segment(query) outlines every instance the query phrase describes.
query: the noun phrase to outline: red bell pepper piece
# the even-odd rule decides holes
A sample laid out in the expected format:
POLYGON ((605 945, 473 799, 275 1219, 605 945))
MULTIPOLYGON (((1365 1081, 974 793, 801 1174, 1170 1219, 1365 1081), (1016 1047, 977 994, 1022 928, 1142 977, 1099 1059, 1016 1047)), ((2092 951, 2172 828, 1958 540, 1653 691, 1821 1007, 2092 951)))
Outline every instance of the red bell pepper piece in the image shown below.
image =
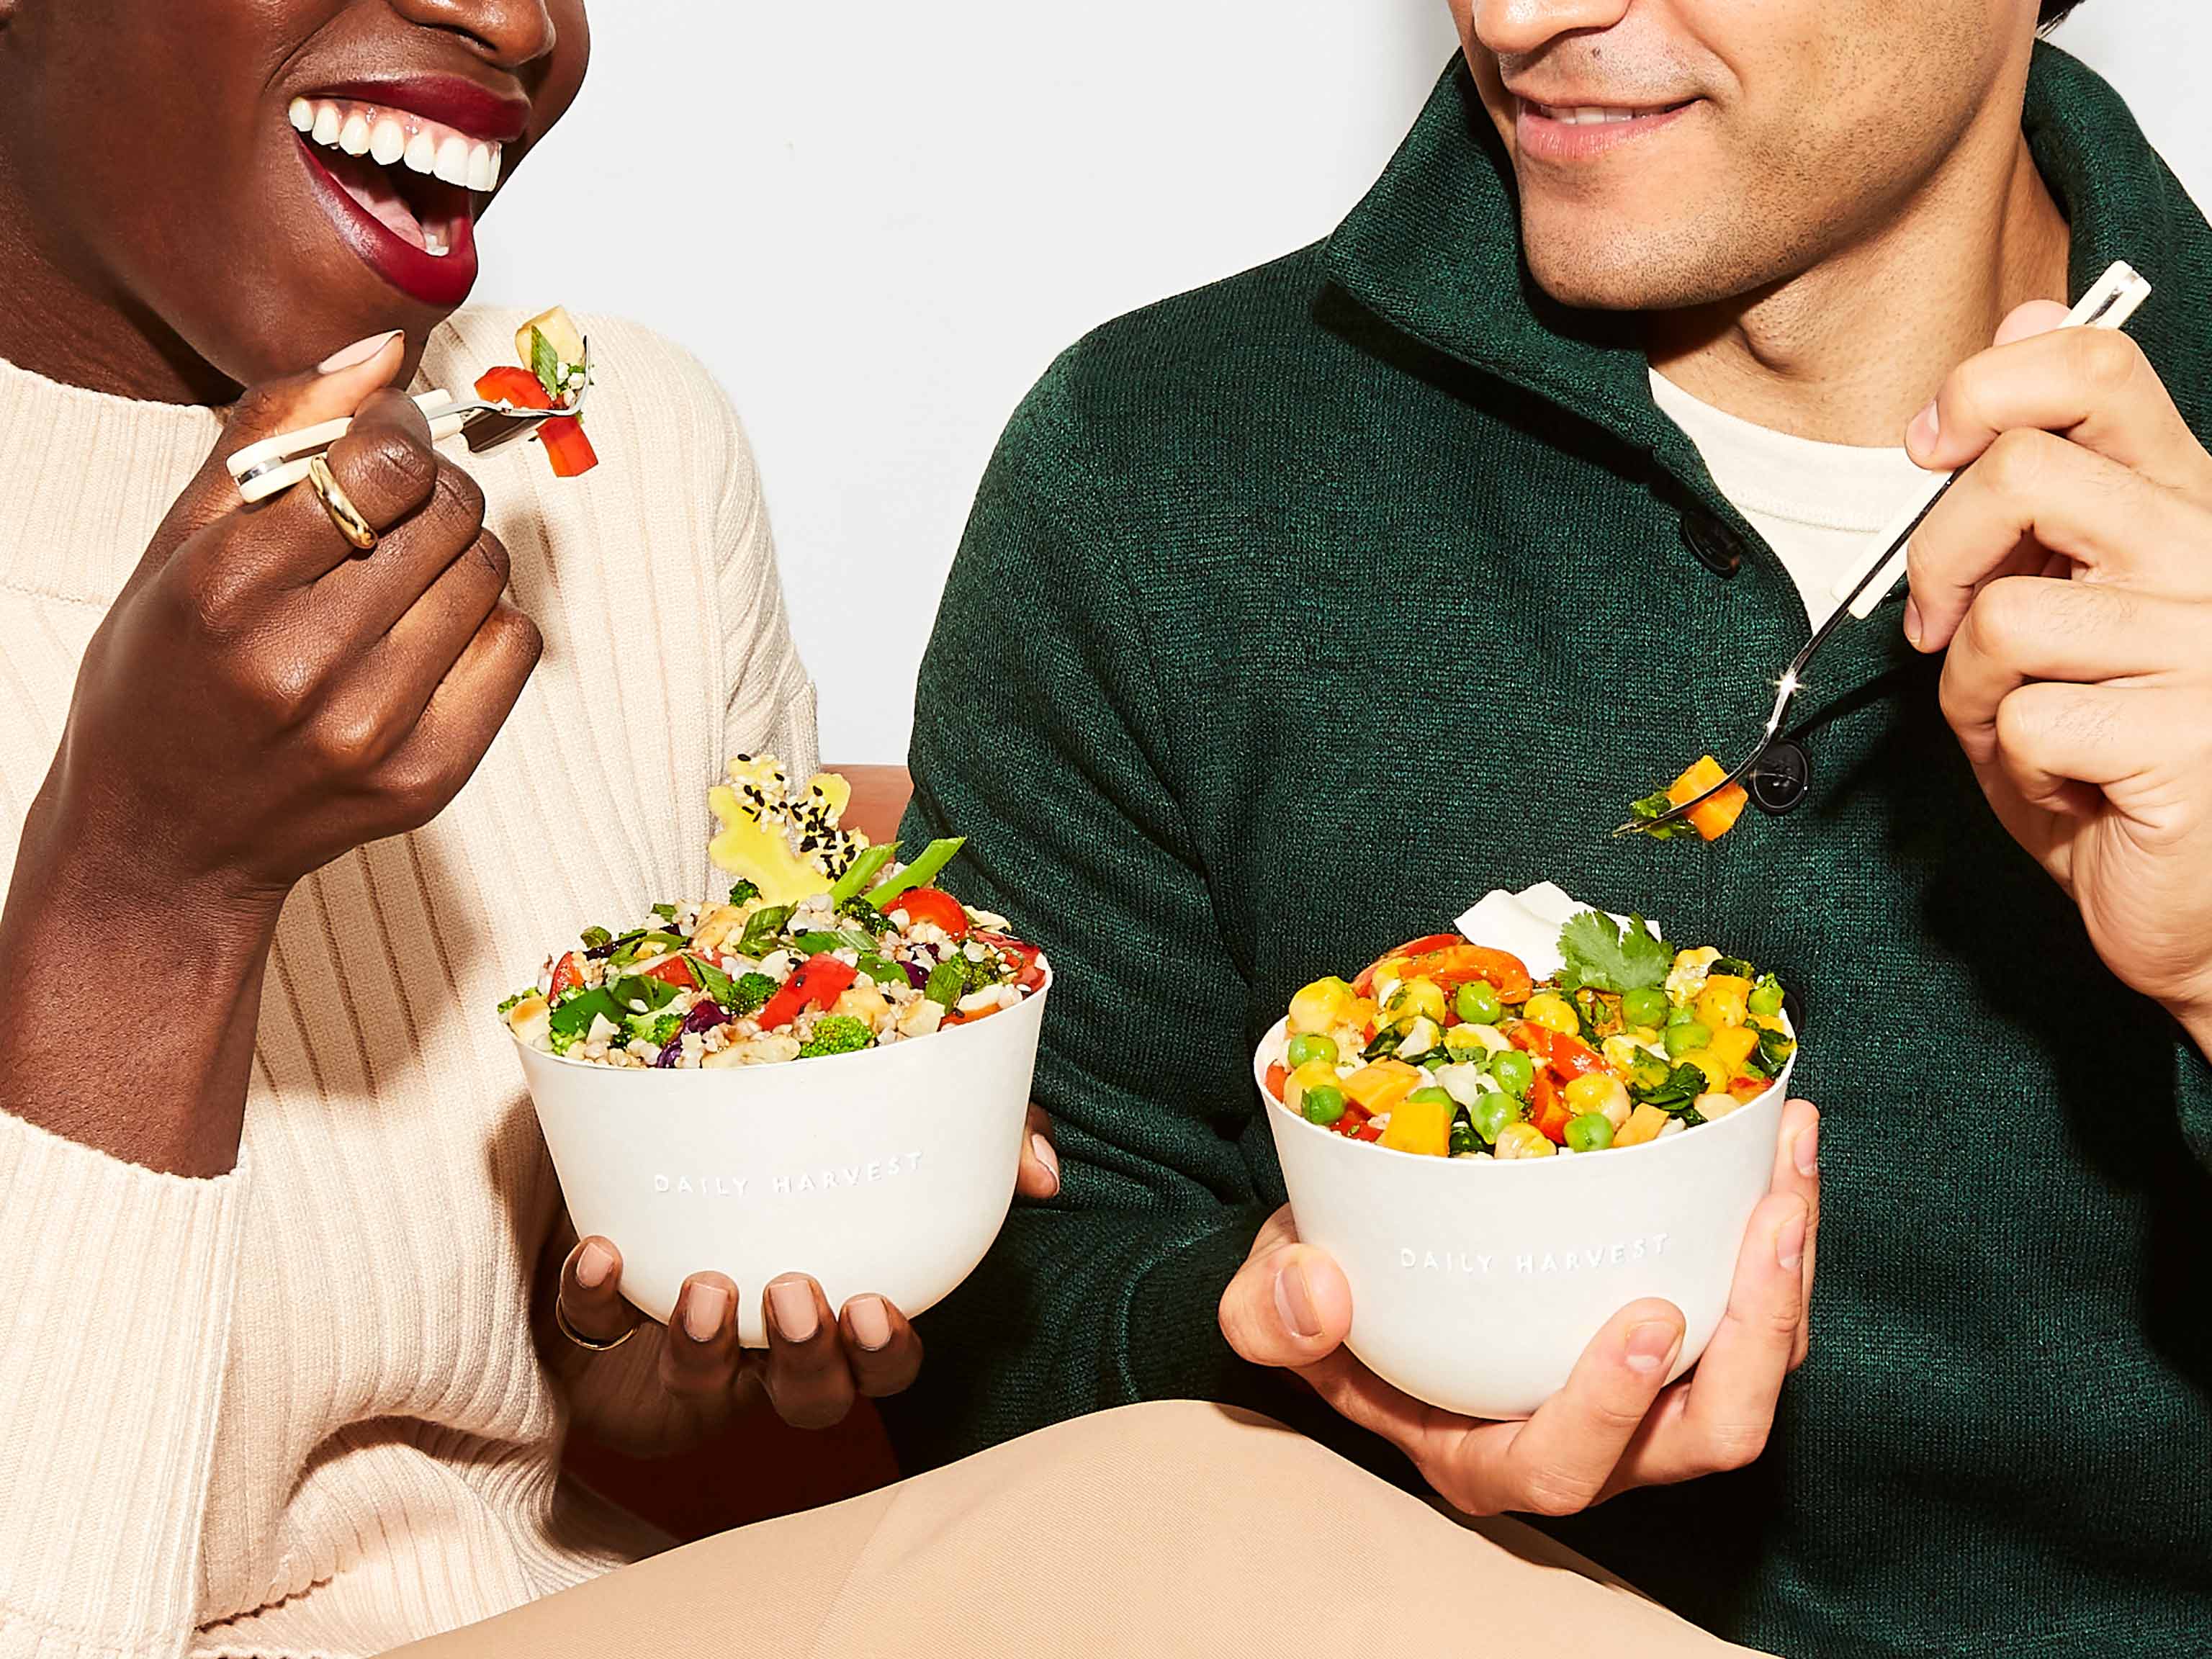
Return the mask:
MULTIPOLYGON (((542 422, 536 432, 556 477, 571 477, 588 471, 599 464, 596 454, 578 418, 561 417, 542 422)), ((555 407, 550 394, 531 370, 513 365, 491 368, 477 380, 474 387, 479 397, 489 401, 504 401, 518 408, 541 410, 555 407)))
POLYGON ((1287 1069, 1282 1063, 1278 1062, 1271 1065, 1267 1073, 1265 1080, 1267 1091, 1279 1103, 1285 1101, 1285 1086, 1287 1076, 1287 1069))
POLYGON ((787 1024, 808 1006, 829 1007, 858 977, 857 968, 826 953, 808 958, 775 994, 757 1018, 763 1032, 787 1024))
MULTIPOLYGON (((885 914, 905 913, 909 923, 929 922, 937 926, 952 940, 968 938, 970 929, 963 907, 948 893, 933 886, 919 886, 897 896, 885 908, 885 914)), ((1019 945, 1019 941, 980 930, 976 936, 990 943, 1012 947, 1019 945)), ((1019 946, 1034 956, 1034 947, 1019 946)))
POLYGON ((1396 959, 1425 954, 1462 941, 1460 935, 1454 933, 1439 933, 1422 937, 1407 943, 1377 958, 1359 974, 1352 983, 1356 994, 1364 997, 1370 994, 1378 969, 1385 963, 1396 959))
POLYGON ((1536 1073, 1531 1092, 1531 1109, 1529 1122, 1555 1144, 1565 1145, 1566 1128, 1573 1115, 1562 1100, 1558 1087, 1548 1073, 1540 1071, 1536 1073))
POLYGON ((585 982, 583 959, 578 952, 572 951, 561 957, 553 972, 548 994, 549 999, 556 999, 568 990, 580 987, 585 982))
POLYGON ((1523 1022, 1512 1031, 1510 1040, 1532 1055, 1541 1065, 1556 1072, 1563 1081, 1611 1070, 1601 1055, 1577 1037, 1529 1022, 1523 1022))
POLYGON ((641 976, 653 978, 681 988, 695 988, 697 982, 689 961, 680 956, 673 956, 646 970, 641 976))

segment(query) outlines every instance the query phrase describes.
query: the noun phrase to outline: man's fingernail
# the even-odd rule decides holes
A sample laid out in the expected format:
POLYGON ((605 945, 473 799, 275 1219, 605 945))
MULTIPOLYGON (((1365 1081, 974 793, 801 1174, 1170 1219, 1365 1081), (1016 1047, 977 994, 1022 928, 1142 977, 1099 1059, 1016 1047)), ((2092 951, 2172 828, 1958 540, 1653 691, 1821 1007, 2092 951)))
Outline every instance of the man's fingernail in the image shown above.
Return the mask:
POLYGON ((1279 1272, 1275 1285, 1275 1299, 1279 1313, 1285 1326, 1300 1339, 1311 1339, 1321 1334, 1322 1326, 1302 1265, 1294 1261, 1279 1272))
POLYGON ((868 1296, 857 1298, 850 1304, 849 1312, 854 1336, 863 1348, 871 1352, 879 1351, 890 1344, 893 1334, 887 1308, 880 1297, 868 1296))
POLYGON ((1807 1231, 1807 1220, 1802 1214, 1792 1218, 1778 1234, 1776 1248, 1778 1266, 1785 1270, 1792 1270, 1797 1267, 1802 1261, 1807 1231))
POLYGON ((360 341, 329 356, 318 365, 318 374, 329 374, 364 363, 375 356, 400 335, 401 331, 394 329, 360 341))
POLYGON ((1940 417, 1937 402, 1931 400, 1913 419, 1908 428, 1906 437, 1907 447, 1916 456, 1928 454, 1933 450, 1940 434, 1940 417))
POLYGON ((579 1284, 587 1289, 596 1289, 606 1280, 615 1264, 614 1254, 604 1244, 595 1239, 586 1243, 580 1251, 576 1266, 576 1275, 579 1284))
POLYGON ((769 1297, 778 1332, 787 1342, 802 1343, 811 1339, 817 1332, 818 1318, 811 1287, 804 1279, 788 1278, 774 1280, 769 1286, 769 1297))
POLYGON ((1917 600, 1908 595, 1905 606, 1903 617, 1903 629, 1908 641, 1917 647, 1921 644, 1923 623, 1917 600))
POLYGON ((1818 1173, 1818 1144, 1819 1127, 1817 1121, 1799 1133, 1794 1146, 1794 1161, 1800 1174, 1809 1178, 1818 1173))
POLYGON ((685 1299, 684 1324, 687 1333, 694 1340, 703 1344, 713 1340, 719 1334, 730 1303, 729 1293, 718 1285, 702 1283, 690 1286, 685 1299))
POLYGON ((1041 1133, 1032 1133, 1030 1147, 1033 1155, 1051 1176, 1054 1192, 1059 1190, 1061 1180, 1060 1167, 1054 1150, 1050 1142, 1041 1133))
POLYGON ((1625 1355, 1626 1362, 1631 1369, 1645 1374, 1657 1370, 1666 1364, 1680 1342, 1679 1328, 1667 1321, 1648 1321, 1633 1327, 1628 1335, 1625 1355))

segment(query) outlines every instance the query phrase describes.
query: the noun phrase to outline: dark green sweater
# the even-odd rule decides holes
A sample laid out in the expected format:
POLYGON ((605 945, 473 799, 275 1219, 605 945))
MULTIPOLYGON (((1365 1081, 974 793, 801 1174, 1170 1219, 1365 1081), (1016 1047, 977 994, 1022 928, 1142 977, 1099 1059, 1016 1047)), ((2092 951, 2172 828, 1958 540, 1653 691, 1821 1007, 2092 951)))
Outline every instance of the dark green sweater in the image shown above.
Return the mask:
MULTIPOLYGON (((1710 846, 1608 842, 1623 808, 1704 746, 1741 745, 1808 624, 1790 580, 1652 403, 1641 355, 1533 293, 1522 273, 1505 168, 1465 72, 1454 68, 1377 187, 1328 243, 1104 326, 1060 358, 1014 417, 982 488, 921 680, 909 834, 965 832, 963 896, 1004 911, 1057 962, 1036 1094, 1061 1125, 1064 1197, 1015 1215, 986 1267, 924 1324, 932 1358, 893 1421, 911 1468, 1080 1413, 1149 1397, 1221 1397, 1313 1422, 1310 1395, 1236 1361, 1214 1326, 1217 1297, 1284 1188, 1247 1070, 1249 1048, 1300 983, 1441 926, 1483 890, 1542 880, 1771 963, 1805 994, 1801 1090, 1824 1106, 1825 1220, 1811 1362, 1791 1383, 1768 1454, 1747 1472, 1619 1498, 1559 1532, 1709 1627, 1784 1654, 2171 1654, 2212 1648, 2212 1074, 2162 1010, 2123 988, 2097 959, 2069 903, 1999 829, 1937 712, 1935 667, 1902 647, 1897 598, 1820 664, 1799 732, 1814 772, 1809 804, 1710 846)), ((2075 290, 2125 256, 2158 287, 2134 328, 2199 434, 2212 431, 2212 234, 2108 87, 2049 48, 2038 52, 2025 128, 2073 228, 2075 290)))

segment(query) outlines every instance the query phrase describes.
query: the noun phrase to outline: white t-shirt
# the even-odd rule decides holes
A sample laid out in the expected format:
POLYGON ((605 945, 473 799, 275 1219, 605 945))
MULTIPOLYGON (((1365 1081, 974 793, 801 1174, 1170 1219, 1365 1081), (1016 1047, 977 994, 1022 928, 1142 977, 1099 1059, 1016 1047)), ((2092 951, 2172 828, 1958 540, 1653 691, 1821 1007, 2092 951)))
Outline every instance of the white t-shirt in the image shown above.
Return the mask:
POLYGON ((1931 476, 1913 463, 1904 448, 1864 447, 1815 441, 1766 428, 1700 401, 1653 370, 1650 376, 1655 400, 1693 441, 1719 490, 1771 544, 1798 587, 1814 629, 1838 606, 1832 590, 1836 580, 1932 482, 1931 476))

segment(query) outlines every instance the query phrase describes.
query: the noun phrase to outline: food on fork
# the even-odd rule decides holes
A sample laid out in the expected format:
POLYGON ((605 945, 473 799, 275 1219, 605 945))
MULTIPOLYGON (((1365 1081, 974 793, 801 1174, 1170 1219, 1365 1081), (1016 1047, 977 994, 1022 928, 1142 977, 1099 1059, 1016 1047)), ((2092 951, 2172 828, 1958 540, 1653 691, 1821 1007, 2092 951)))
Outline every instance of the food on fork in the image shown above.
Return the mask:
MULTIPOLYGON (((531 319, 516 331, 515 341, 520 366, 498 366, 489 370, 475 382, 476 395, 488 401, 504 401, 519 409, 545 410, 564 407, 582 393, 586 379, 583 337, 564 308, 557 307, 531 319)), ((534 434, 544 447, 556 477, 574 478, 599 464, 579 416, 550 418, 538 425, 534 434)))
POLYGON ((1632 1147, 1687 1131, 1733 1113, 1769 1091, 1796 1046, 1782 1009, 1784 990, 1775 976, 1711 947, 1674 950, 1644 919, 1581 910, 1558 932, 1559 972, 1538 981, 1518 955, 1449 933, 1423 937, 1388 953, 1351 981, 1328 977, 1305 986, 1290 1002, 1285 1051, 1265 1073, 1267 1093, 1314 1125, 1394 1150, 1427 1156, 1514 1160, 1632 1147))
POLYGON ((724 826, 709 849, 716 866, 736 878, 725 900, 654 904, 650 919, 618 934, 599 926, 585 929, 577 946, 546 961, 536 981, 500 1006, 511 1030, 526 1045, 565 1059, 613 1067, 707 1069, 821 1057, 884 1046, 983 1019, 1027 1000, 1046 983, 1048 966, 1038 948, 1006 934, 1004 918, 967 908, 933 882, 963 844, 961 837, 935 840, 908 864, 898 862, 896 843, 877 845, 839 822, 851 792, 836 774, 819 774, 798 792, 775 757, 740 756, 729 763, 730 782, 710 791, 710 804, 724 826))
POLYGON ((1719 839, 1735 825, 1750 798, 1741 785, 1730 785, 1692 808, 1683 819, 1662 824, 1655 822, 1671 811, 1701 797, 1723 782, 1727 773, 1710 753, 1692 765, 1666 788, 1632 804, 1631 821, 1653 840, 1671 839, 1693 830, 1705 842, 1719 839))

